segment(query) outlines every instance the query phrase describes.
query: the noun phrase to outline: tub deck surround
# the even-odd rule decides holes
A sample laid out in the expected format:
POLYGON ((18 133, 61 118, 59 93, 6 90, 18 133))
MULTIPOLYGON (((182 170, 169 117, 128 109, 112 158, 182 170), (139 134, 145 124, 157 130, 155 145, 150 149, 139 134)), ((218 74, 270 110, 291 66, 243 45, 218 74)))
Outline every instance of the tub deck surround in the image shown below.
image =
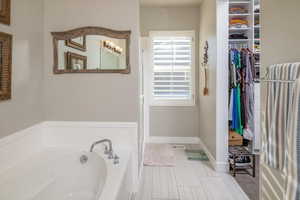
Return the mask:
POLYGON ((76 199, 80 198, 90 200, 94 200, 97 195, 100 196, 102 190, 105 183, 107 173, 107 169, 103 159, 95 153, 91 154, 86 153, 89 158, 89 162, 85 165, 81 165, 77 158, 82 152, 60 149, 47 149, 42 152, 35 154, 22 163, 1 174, 0 185, 0 199, 15 200, 21 199, 42 200, 63 199, 72 196, 76 199))
MULTIPOLYGON (((0 140, 0 199, 13 200, 27 199, 34 200, 50 200, 47 195, 51 191, 62 196, 66 194, 72 195, 71 189, 77 188, 76 191, 80 191, 83 193, 74 193, 72 199, 82 199, 83 195, 88 200, 116 200, 126 195, 130 197, 131 193, 136 190, 137 178, 137 127, 136 123, 109 123, 87 122, 44 122, 0 140), (112 140, 114 151, 120 158, 120 163, 115 165, 112 160, 107 158, 104 154, 104 149, 102 145, 96 146, 93 153, 88 152, 91 144, 95 141, 104 138, 112 140), (85 172, 83 166, 79 160, 81 155, 85 153, 95 158, 87 161, 95 163, 87 172, 94 170, 99 172, 88 173, 86 179, 77 175, 85 172), (95 191, 88 189, 94 188, 98 183, 101 194, 96 198, 91 198, 95 191), (73 188, 61 186, 58 190, 53 184, 58 184, 69 183, 73 188), (75 184, 82 182, 89 187, 79 189, 81 185, 75 184), (53 169, 56 169, 56 176, 53 175, 53 169), (96 178, 92 178, 93 173, 96 178), (13 194, 8 192, 13 190, 13 194), (94 169, 98 167, 98 171, 94 169), (126 182, 126 186, 122 185, 126 182)), ((59 196, 54 199, 60 200, 59 196)))
POLYGON ((116 200, 122 185, 121 185, 129 166, 130 156, 130 149, 119 149, 115 151, 122 157, 122 162, 115 166, 102 152, 102 149, 97 149, 94 153, 79 151, 72 149, 49 148, 33 155, 19 164, 5 171, 0 174, 0 199, 13 200, 51 200, 56 199, 58 200, 68 198, 78 200, 82 199, 89 200, 116 200), (87 155, 89 159, 87 163, 82 165, 78 158, 83 154, 87 155))

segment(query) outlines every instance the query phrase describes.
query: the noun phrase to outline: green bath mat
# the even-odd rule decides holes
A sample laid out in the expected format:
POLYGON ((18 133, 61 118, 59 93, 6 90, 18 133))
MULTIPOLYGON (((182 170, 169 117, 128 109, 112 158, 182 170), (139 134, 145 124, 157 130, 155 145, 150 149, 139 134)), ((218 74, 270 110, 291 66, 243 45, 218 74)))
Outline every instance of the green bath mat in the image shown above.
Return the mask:
POLYGON ((209 161, 208 157, 204 151, 202 150, 192 150, 186 149, 185 152, 188 158, 188 160, 194 160, 205 161, 209 161))

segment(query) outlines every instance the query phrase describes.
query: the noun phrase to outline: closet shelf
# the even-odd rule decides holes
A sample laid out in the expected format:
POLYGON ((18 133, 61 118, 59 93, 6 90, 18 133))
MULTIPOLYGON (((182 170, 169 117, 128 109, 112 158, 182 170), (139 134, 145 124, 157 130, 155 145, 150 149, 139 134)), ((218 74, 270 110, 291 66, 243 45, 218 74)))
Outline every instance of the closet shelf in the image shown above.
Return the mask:
POLYGON ((248 13, 242 13, 238 14, 229 14, 229 16, 250 16, 250 14, 248 13))
POLYGON ((230 1, 229 4, 250 4, 250 1, 230 1))
POLYGON ((229 39, 229 42, 247 42, 251 40, 248 39, 229 39))
POLYGON ((229 31, 245 31, 250 30, 250 28, 229 28, 229 31))

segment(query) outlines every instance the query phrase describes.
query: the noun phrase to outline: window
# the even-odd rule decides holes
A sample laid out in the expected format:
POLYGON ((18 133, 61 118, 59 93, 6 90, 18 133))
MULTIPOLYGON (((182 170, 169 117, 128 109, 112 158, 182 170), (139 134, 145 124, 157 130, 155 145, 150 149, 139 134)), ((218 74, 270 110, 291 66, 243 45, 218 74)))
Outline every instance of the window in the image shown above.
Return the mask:
POLYGON ((151 105, 158 106, 191 106, 195 104, 194 95, 194 88, 195 84, 194 77, 194 61, 195 63, 194 54, 194 31, 185 31, 183 32, 174 31, 170 32, 150 32, 152 51, 152 72, 151 101, 151 105))

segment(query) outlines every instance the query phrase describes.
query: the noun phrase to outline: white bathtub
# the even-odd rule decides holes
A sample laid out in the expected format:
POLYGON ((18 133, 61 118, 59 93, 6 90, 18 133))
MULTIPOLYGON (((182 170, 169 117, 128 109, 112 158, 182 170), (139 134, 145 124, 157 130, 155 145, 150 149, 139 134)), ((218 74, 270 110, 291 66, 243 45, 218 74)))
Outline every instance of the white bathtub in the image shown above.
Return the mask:
MULTIPOLYGON (((56 132, 51 131, 49 136, 49 130, 45 131, 45 123, 42 127, 44 130, 41 135, 41 126, 33 132, 16 136, 11 137, 0 142, 0 200, 125 200, 129 199, 133 189, 133 156, 134 149, 128 145, 122 145, 116 140, 114 146, 115 153, 120 157, 120 164, 115 164, 103 154, 103 145, 96 146, 93 153, 87 152, 91 142, 86 143, 80 134, 76 133, 77 138, 74 137, 66 143, 65 139, 55 127, 56 132), (80 164, 80 155, 88 155, 88 160, 86 164, 80 164), (28 150, 31 144, 33 146, 31 151, 28 150), (42 144, 36 144, 38 141, 43 141, 42 144), (14 159, 10 160, 9 152, 14 159), (56 138, 56 134, 63 138, 56 138), (79 144, 81 139, 82 145, 79 144), (8 159, 6 163, 4 159, 8 159)), ((93 135, 92 130, 90 135, 85 132, 85 140, 94 142, 96 138, 100 139, 107 138, 105 134, 99 133, 102 137, 93 135)), ((114 144, 114 137, 111 138, 114 144)))

